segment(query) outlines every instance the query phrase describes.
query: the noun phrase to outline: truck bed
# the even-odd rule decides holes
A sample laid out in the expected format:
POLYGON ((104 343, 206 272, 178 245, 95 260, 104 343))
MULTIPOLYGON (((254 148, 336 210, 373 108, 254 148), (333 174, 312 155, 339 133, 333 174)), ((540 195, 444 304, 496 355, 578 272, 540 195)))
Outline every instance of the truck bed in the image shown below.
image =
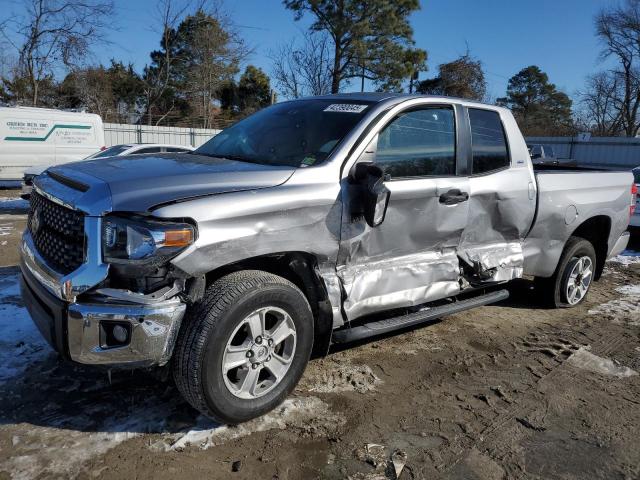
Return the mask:
POLYGON ((607 234, 608 255, 621 235, 627 228, 629 221, 629 210, 631 198, 632 173, 623 171, 612 171, 579 167, 553 166, 546 165, 534 169, 537 186, 538 207, 531 230, 524 242, 524 274, 547 277, 553 274, 567 239, 587 220, 586 234, 593 235, 607 234))

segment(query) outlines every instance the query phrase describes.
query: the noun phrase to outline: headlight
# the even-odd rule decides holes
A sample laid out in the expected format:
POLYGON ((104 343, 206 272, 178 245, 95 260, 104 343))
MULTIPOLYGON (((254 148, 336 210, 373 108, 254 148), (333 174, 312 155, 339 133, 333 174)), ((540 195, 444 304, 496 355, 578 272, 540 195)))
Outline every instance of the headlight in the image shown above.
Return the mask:
POLYGON ((179 223, 141 217, 131 217, 107 216, 103 222, 103 257, 106 262, 115 263, 126 263, 151 259, 168 260, 193 243, 195 239, 195 227, 187 223, 179 223))

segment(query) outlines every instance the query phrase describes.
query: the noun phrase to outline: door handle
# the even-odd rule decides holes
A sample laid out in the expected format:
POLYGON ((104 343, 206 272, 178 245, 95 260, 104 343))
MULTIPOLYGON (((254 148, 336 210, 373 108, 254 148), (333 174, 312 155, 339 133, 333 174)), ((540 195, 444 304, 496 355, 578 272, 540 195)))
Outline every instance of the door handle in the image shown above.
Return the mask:
POLYGON ((464 202, 469 199, 469 194, 458 189, 451 189, 439 196, 439 203, 447 205, 452 205, 464 202))

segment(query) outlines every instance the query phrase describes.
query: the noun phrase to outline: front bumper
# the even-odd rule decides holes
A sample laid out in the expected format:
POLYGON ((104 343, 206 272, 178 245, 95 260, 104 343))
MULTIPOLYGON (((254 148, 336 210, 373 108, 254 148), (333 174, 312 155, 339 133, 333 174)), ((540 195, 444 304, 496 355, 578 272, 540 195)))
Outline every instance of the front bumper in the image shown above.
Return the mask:
POLYGON ((166 364, 171 357, 179 329, 187 306, 177 297, 151 304, 110 303, 106 297, 88 298, 87 302, 77 302, 69 303, 57 298, 35 278, 22 261, 21 293, 25 304, 34 322, 48 343, 65 358, 79 363, 99 365, 116 365, 140 367, 166 364), (103 326, 115 323, 127 326, 129 334, 127 344, 119 346, 107 346, 103 326))

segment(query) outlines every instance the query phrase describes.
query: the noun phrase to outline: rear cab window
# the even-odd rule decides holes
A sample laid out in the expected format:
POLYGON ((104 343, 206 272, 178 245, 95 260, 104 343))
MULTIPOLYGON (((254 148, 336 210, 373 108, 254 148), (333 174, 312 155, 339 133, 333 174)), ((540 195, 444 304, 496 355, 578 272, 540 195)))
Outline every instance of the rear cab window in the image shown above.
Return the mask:
POLYGON ((472 155, 472 174, 482 174, 500 170, 509 167, 510 163, 510 158, 504 129, 498 112, 494 111, 473 108, 469 108, 468 112, 471 131, 472 155))

